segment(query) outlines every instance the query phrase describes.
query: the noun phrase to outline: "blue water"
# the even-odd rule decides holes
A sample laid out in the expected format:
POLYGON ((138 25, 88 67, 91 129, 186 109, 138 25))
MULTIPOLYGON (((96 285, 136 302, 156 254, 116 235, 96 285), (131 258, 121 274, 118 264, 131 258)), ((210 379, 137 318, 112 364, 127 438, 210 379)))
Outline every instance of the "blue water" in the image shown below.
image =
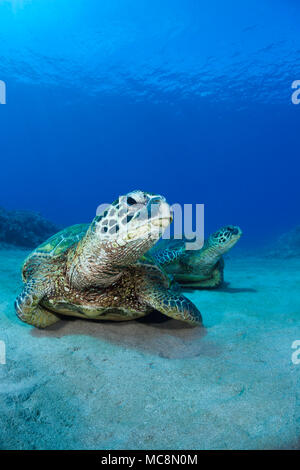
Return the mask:
MULTIPOLYGON (((14 309, 15 298, 23 291, 20 271, 26 252, 0 245, 0 449, 300 449, 299 352, 300 319, 299 276, 299 228, 271 250, 267 245, 299 224, 299 153, 300 106, 292 103, 292 83, 300 78, 300 0, 0 0, 0 87, 6 83, 6 104, 0 104, 0 207, 38 211, 60 226, 91 221, 98 206, 134 189, 163 194, 171 204, 205 204, 205 235, 224 225, 240 225, 244 234, 225 265, 225 283, 216 290, 183 291, 202 313, 204 327, 189 328, 183 322, 157 315, 133 322, 91 322, 86 319, 64 320, 42 331, 19 320, 14 309), (259 258, 260 250, 270 255, 259 258)), ((25 301, 39 299, 39 287, 25 301)), ((23 231, 32 240, 30 229, 23 224, 23 231)), ((0 212, 0 227, 8 226, 0 212)), ((135 292, 129 284, 128 296, 135 292)), ((18 221, 12 217, 14 231, 18 221)))
POLYGON ((226 224, 239 224, 245 235, 242 243, 254 246, 295 226, 299 221, 299 143, 300 107, 291 103, 292 82, 300 78, 300 3, 290 0, 233 1, 153 0, 65 0, 5 1, 0 2, 0 79, 6 82, 8 104, 0 106, 1 160, 0 185, 0 205, 10 209, 27 209, 40 211, 44 216, 62 225, 84 222, 92 219, 99 204, 136 188, 165 195, 170 203, 204 203, 206 233, 226 224))

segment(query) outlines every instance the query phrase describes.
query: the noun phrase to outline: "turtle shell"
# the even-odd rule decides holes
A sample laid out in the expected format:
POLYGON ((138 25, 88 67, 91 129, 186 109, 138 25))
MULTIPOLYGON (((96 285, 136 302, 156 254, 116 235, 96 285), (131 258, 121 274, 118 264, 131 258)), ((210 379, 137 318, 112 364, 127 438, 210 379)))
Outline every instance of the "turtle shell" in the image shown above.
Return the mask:
POLYGON ((23 265, 22 272, 23 279, 25 282, 28 278, 33 276, 35 272, 43 261, 48 258, 54 258, 59 256, 67 250, 73 245, 78 243, 86 233, 89 227, 89 224, 78 224, 66 228, 49 238, 35 249, 26 259, 23 265))

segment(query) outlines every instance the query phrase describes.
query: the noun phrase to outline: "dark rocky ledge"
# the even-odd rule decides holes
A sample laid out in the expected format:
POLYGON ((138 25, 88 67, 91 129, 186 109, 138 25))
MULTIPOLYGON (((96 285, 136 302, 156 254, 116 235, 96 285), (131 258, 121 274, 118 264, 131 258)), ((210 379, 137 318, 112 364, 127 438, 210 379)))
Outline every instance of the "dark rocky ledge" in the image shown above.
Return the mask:
POLYGON ((1 207, 0 208, 0 243, 27 248, 34 248, 61 229, 53 223, 47 220, 41 215, 35 212, 18 210, 16 211, 9 211, 1 207))
POLYGON ((290 231, 281 235, 271 248, 267 254, 267 256, 282 258, 300 257, 300 224, 290 231))

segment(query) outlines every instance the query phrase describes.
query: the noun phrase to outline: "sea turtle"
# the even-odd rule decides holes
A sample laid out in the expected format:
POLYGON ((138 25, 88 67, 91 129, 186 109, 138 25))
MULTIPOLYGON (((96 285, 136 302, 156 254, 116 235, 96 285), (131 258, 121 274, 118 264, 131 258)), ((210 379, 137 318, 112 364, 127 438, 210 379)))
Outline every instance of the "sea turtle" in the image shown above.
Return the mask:
POLYGON ((203 247, 199 250, 186 250, 185 243, 186 239, 173 239, 169 240, 165 239, 160 240, 149 252, 146 256, 151 256, 154 262, 158 265, 177 282, 182 286, 196 288, 214 288, 219 286, 224 280, 224 261, 222 256, 234 246, 242 235, 241 229, 237 226, 228 225, 222 228, 211 235, 204 243, 203 247))
POLYGON ((90 319, 107 320, 128 320, 146 316, 153 308, 170 317, 195 325, 202 325, 201 314, 193 303, 178 292, 169 288, 169 280, 155 264, 150 262, 138 262, 139 258, 152 247, 172 220, 171 210, 164 197, 136 190, 118 198, 102 214, 95 217, 90 225, 76 225, 65 229, 52 237, 31 253, 24 263, 23 272, 24 289, 15 302, 16 312, 20 319, 39 328, 47 327, 57 322, 60 314, 90 319))

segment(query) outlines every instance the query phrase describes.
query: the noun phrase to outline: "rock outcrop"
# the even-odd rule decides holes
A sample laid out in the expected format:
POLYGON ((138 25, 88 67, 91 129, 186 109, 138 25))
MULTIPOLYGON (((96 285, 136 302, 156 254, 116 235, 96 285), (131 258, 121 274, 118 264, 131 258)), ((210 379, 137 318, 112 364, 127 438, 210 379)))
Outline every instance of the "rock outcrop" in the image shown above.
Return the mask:
POLYGON ((275 243, 271 248, 267 255, 272 257, 285 258, 300 257, 300 224, 290 231, 281 235, 275 243))
POLYGON ((47 220, 38 213, 29 211, 9 211, 0 207, 0 243, 29 248, 32 248, 37 246, 58 231, 60 230, 55 224, 47 220))

